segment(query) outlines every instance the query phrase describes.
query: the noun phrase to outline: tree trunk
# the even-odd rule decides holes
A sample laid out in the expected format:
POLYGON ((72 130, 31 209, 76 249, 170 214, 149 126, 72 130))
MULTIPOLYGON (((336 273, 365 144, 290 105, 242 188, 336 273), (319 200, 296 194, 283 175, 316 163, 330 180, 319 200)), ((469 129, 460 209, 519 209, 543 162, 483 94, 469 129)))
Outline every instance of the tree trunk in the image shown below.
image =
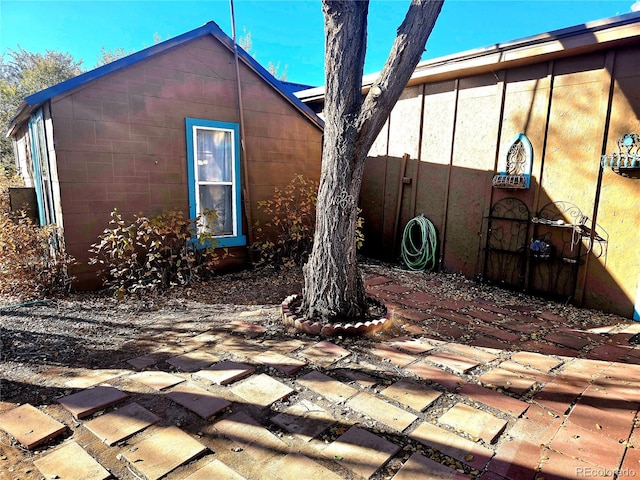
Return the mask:
POLYGON ((304 269, 305 285, 303 308, 307 317, 327 321, 358 319, 366 313, 367 306, 364 286, 356 261, 355 231, 357 223, 357 205, 367 154, 421 57, 425 44, 444 1, 413 0, 404 21, 400 27, 389 57, 379 77, 362 102, 362 79, 366 48, 368 1, 342 1, 322 0, 325 23, 325 122, 322 168, 316 210, 316 225, 313 250, 304 269))

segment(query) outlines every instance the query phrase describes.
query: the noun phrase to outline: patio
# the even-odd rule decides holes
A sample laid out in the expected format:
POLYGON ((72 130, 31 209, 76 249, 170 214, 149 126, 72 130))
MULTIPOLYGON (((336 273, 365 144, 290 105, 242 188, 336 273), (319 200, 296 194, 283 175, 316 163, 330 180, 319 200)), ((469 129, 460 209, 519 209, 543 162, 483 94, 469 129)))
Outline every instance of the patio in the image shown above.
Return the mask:
POLYGON ((20 396, 29 386, 6 382, 0 396, 0 478, 41 479, 134 478, 203 479, 405 479, 452 478, 511 479, 632 478, 640 469, 640 455, 636 449, 640 351, 633 343, 640 325, 617 317, 585 323, 564 315, 562 305, 539 301, 512 303, 479 292, 475 298, 450 298, 402 281, 403 276, 367 275, 368 291, 389 305, 395 325, 375 339, 313 337, 291 330, 277 337, 279 308, 273 306, 247 307, 218 312, 214 322, 208 309, 148 312, 154 322, 145 335, 111 353, 110 368, 95 368, 79 359, 76 365, 46 365, 29 380, 38 395, 20 396))

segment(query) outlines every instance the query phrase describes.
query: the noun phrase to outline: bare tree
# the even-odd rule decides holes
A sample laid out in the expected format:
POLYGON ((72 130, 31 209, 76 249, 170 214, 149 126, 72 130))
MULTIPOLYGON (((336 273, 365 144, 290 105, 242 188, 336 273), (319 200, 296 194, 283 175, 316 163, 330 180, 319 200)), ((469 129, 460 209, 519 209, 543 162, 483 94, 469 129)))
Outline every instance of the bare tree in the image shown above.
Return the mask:
POLYGON ((362 80, 366 49, 368 1, 336 0, 322 0, 325 30, 325 123, 322 168, 317 204, 316 225, 313 250, 304 270, 305 288, 302 307, 307 317, 327 321, 361 317, 366 313, 367 307, 364 284, 357 265, 356 256, 355 231, 357 222, 357 205, 367 154, 420 59, 445 0, 412 0, 404 20, 400 26, 389 56, 378 78, 363 100, 362 93, 362 80))

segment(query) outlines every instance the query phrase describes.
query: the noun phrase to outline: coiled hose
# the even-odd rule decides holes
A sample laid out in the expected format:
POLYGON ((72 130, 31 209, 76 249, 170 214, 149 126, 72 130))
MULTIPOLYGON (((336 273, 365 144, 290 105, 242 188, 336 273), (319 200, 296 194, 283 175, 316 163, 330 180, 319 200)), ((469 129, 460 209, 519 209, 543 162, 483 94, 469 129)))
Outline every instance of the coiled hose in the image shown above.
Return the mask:
POLYGON ((435 228, 431 222, 422 214, 408 221, 404 229, 401 247, 401 258, 410 270, 432 270, 436 267, 437 236, 435 228))

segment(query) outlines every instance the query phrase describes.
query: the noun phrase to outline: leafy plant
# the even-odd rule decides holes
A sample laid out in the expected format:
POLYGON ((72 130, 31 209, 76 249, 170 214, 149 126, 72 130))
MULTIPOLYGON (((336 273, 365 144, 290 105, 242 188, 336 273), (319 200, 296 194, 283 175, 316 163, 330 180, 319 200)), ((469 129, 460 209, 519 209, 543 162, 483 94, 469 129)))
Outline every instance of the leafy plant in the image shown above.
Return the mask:
MULTIPOLYGON (((133 221, 125 220, 116 208, 111 213, 110 226, 99 237, 99 241, 92 245, 90 251, 93 255, 89 264, 99 264, 105 266, 97 273, 104 276, 105 285, 113 288, 119 297, 133 293, 140 295, 154 291, 162 291, 177 285, 187 285, 212 275, 220 259, 216 251, 217 243, 214 232, 210 229, 205 229, 202 225, 216 225, 218 217, 214 211, 209 211, 193 220, 188 218, 180 211, 170 211, 151 217, 135 215, 133 221)), ((225 248, 223 258, 229 255, 225 248)))
POLYGON ((11 213, 9 198, 9 187, 17 185, 17 180, 6 176, 0 176, 0 293, 27 299, 67 293, 73 280, 68 273, 68 267, 74 264, 75 260, 66 254, 61 235, 57 225, 38 226, 23 211, 11 213))
MULTIPOLYGON (((318 182, 297 174, 283 189, 275 188, 273 197, 269 200, 259 201, 257 207, 270 219, 262 226, 256 222, 256 232, 258 239, 252 246, 253 250, 256 254, 258 265, 269 264, 280 264, 288 267, 303 264, 307 259, 312 249, 315 223, 318 182)), ((356 233, 356 246, 360 249, 364 241, 363 225, 364 221, 359 215, 356 233)))

